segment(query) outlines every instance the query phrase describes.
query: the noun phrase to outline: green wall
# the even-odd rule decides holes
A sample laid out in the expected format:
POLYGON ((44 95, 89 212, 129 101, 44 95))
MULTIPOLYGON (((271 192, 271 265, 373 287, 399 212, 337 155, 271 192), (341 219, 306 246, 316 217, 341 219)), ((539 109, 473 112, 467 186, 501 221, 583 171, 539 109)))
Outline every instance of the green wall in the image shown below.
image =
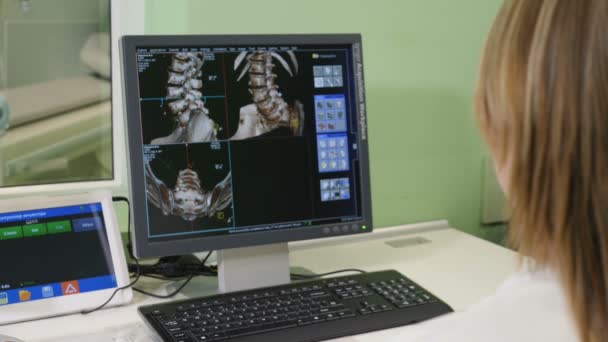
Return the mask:
POLYGON ((184 33, 207 34, 236 33, 322 33, 359 32, 363 34, 371 152, 373 206, 375 226, 387 226, 446 218, 457 228, 498 242, 502 236, 502 228, 481 227, 480 216, 482 161, 485 150, 476 129, 471 104, 479 57, 484 39, 502 0, 388 0, 380 1, 324 0, 291 1, 279 0, 236 1, 178 0, 146 0, 146 31, 151 34, 184 33))

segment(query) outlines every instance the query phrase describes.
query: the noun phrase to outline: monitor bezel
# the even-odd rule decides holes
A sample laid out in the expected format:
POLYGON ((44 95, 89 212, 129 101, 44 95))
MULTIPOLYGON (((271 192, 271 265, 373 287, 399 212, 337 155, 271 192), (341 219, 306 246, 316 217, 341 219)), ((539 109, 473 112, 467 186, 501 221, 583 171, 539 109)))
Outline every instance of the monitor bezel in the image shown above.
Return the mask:
POLYGON ((363 189, 370 189, 369 155, 367 137, 367 116, 363 70, 362 39, 360 34, 284 34, 279 35, 175 35, 123 36, 121 45, 122 63, 124 82, 123 87, 125 99, 128 135, 128 159, 130 174, 129 184, 134 226, 132 236, 134 255, 139 258, 158 257, 172 255, 180 255, 197 252, 253 246, 319 238, 325 238, 353 234, 368 233, 373 230, 372 217, 371 191, 361 190, 362 219, 350 222, 293 228, 268 230, 244 233, 197 237, 167 241, 152 241, 148 239, 147 214, 144 169, 141 117, 138 90, 139 90, 136 53, 138 47, 151 46, 175 47, 186 46, 203 46, 208 47, 238 45, 260 46, 279 45, 336 45, 341 44, 353 46, 353 61, 358 79, 355 86, 355 100, 358 105, 356 111, 359 134, 358 145, 361 152, 360 159, 361 185, 363 189), (345 225, 349 227, 357 225, 356 231, 350 229, 346 232, 341 228, 345 225))

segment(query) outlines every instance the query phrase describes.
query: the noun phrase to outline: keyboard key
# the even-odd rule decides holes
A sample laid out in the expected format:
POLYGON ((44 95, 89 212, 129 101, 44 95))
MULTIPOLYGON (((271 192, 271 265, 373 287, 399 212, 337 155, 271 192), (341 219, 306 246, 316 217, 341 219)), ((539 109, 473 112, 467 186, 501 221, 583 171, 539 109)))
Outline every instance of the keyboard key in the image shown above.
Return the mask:
POLYGON ((313 324, 314 322, 314 320, 309 316, 305 317, 304 317, 297 320, 297 324, 300 325, 306 325, 313 324))
POLYGON ((188 336, 180 338, 174 338, 174 342, 194 342, 194 339, 188 336))
POLYGON ((325 318, 328 320, 332 320, 339 319, 339 316, 337 314, 333 313, 329 313, 327 314, 326 314, 325 318))
POLYGON ((371 313, 371 310, 364 308, 360 309, 359 308, 358 312, 363 315, 366 315, 371 313))
POLYGON ((324 291, 315 291, 317 292, 312 292, 308 294, 307 295, 311 298, 322 298, 329 297, 330 295, 328 292, 324 291))
POLYGON ((208 335, 212 333, 213 331, 213 329, 211 328, 202 328, 192 331, 192 332, 197 334, 208 335))
POLYGON ((402 301, 404 302, 398 302, 397 305, 396 303, 397 307, 402 308, 413 306, 414 304, 407 301, 402 301))
POLYGON ((166 321, 162 323, 165 327, 174 327, 179 325, 178 321, 176 320, 172 320, 170 321, 166 321))
POLYGON ((224 339, 228 337, 224 332, 217 332, 210 335, 210 336, 212 340, 219 340, 224 339))
POLYGON ((356 314, 349 309, 344 309, 346 310, 343 310, 336 312, 336 315, 341 318, 344 318, 356 316, 354 315, 356 314))
POLYGON ((310 318, 312 318, 312 322, 316 323, 321 322, 325 320, 323 316, 321 315, 315 315, 310 318))
POLYGON ((181 342, 191 342, 193 341, 189 334, 183 333, 178 333, 172 335, 174 341, 181 342))

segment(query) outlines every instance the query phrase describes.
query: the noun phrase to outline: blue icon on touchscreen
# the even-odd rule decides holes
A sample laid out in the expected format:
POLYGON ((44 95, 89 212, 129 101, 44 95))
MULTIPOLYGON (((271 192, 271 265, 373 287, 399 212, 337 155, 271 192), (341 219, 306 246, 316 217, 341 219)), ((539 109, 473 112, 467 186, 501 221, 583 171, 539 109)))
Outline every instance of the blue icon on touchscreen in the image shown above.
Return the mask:
POLYGON ((7 305, 9 302, 8 298, 8 294, 6 293, 0 293, 0 305, 7 305))
POLYGON ((44 298, 49 298, 54 296, 54 291, 52 286, 43 286, 41 289, 43 299, 44 298))

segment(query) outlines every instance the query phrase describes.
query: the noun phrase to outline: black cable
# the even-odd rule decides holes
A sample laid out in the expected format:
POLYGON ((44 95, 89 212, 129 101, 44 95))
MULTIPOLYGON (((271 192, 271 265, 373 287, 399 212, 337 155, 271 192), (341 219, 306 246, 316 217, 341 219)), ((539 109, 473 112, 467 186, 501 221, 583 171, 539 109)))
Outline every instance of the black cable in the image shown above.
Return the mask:
MULTIPOLYGON (((128 284, 122 287, 116 289, 108 299, 104 303, 93 309, 80 311, 82 312, 80 313, 84 315, 92 313, 99 310, 103 308, 109 303, 111 302, 111 301, 119 291, 129 288, 135 285, 139 280, 141 276, 142 275, 138 272, 134 280, 128 284)), ((136 259, 136 263, 139 265, 138 261, 136 259)))
MULTIPOLYGON (((213 277, 217 275, 217 271, 214 267, 206 266, 206 263, 212 252, 209 252, 205 258, 201 261, 193 256, 189 256, 185 257, 185 261, 178 258, 174 260, 171 257, 168 262, 165 257, 160 259, 157 263, 149 265, 141 265, 141 275, 144 277, 148 277, 163 280, 183 280, 191 275, 196 276, 209 276, 213 277)), ((131 273, 135 273, 137 269, 135 264, 129 265, 129 270, 131 273)))
MULTIPOLYGON (((140 293, 156 298, 162 299, 166 299, 171 298, 178 294, 194 277, 196 274, 193 273, 189 275, 189 276, 175 291, 169 294, 165 295, 160 295, 149 292, 146 291, 138 288, 133 287, 133 290, 140 293)), ((206 262, 210 256, 213 252, 214 251, 209 251, 203 260, 201 262, 199 267, 204 268, 206 262)))
POLYGON ((202 266, 204 266, 207 261, 213 252, 214 251, 209 251, 205 258, 202 261, 202 266))
MULTIPOLYGON (((158 280, 169 281, 179 281, 187 279, 187 277, 177 278, 173 278, 162 276, 151 274, 142 274, 141 276, 143 277, 150 278, 158 280)), ((130 277, 134 277, 137 275, 133 275, 130 277)))

